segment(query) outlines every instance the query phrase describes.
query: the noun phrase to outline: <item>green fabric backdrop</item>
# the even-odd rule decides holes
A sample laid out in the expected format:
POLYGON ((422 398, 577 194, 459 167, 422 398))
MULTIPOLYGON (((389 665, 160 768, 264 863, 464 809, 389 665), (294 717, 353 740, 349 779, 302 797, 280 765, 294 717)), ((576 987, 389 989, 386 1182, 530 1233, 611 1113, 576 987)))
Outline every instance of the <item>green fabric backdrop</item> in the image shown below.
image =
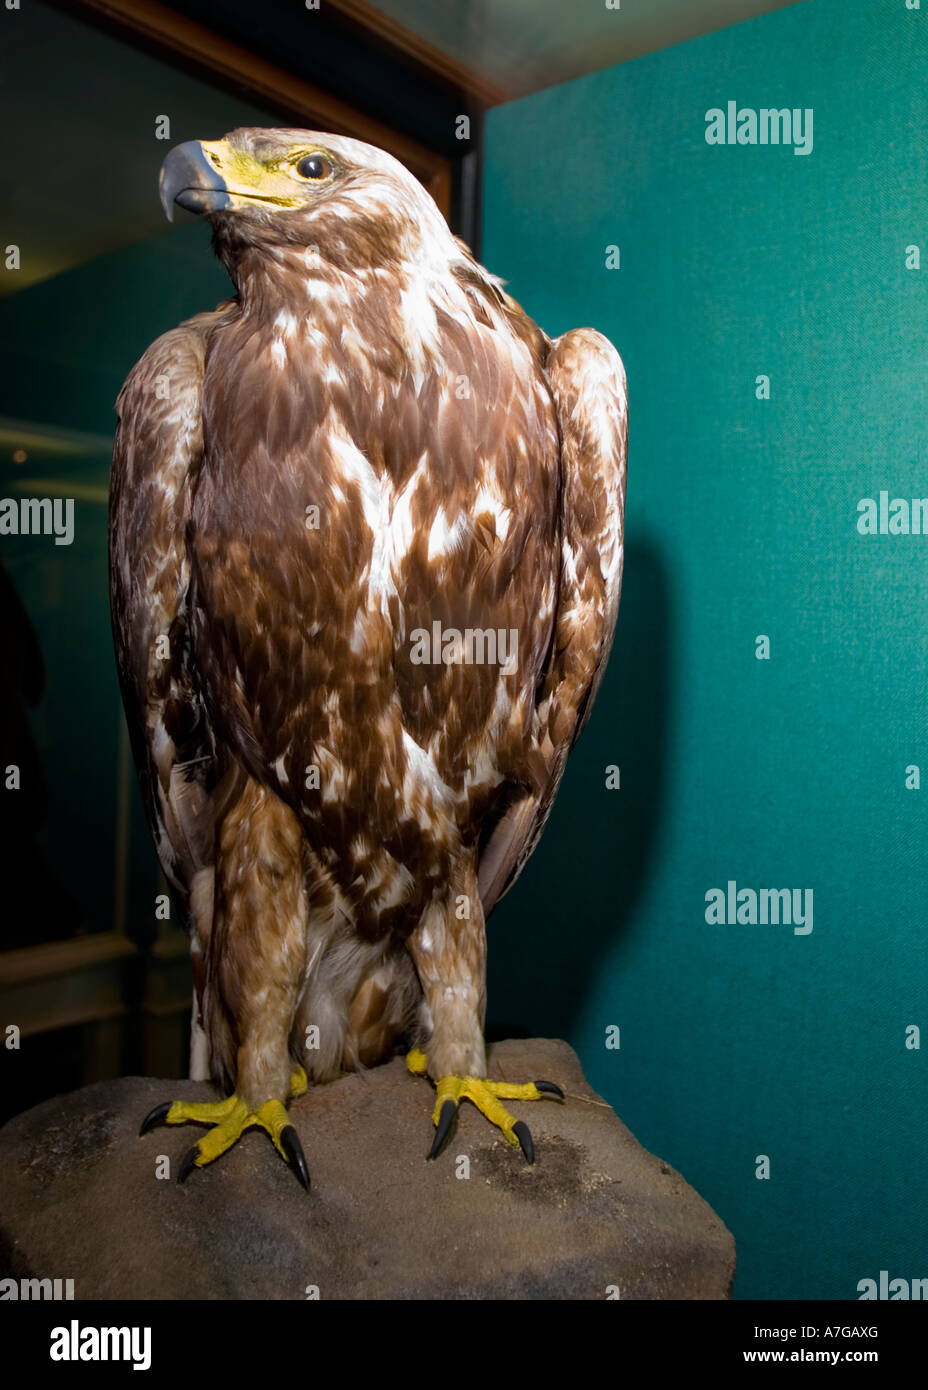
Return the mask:
POLYGON ((926 709, 928 537, 858 533, 861 498, 928 496, 925 435, 926 295, 928 288, 928 6, 812 0, 492 111, 488 117, 483 259, 550 334, 589 323, 615 341, 628 369, 631 421, 625 592, 612 664, 540 849, 491 924, 490 1005, 492 1023, 565 1036, 579 1049, 590 1078, 646 1145, 680 1168, 732 1228, 739 1245, 738 1296, 857 1299, 860 1279, 927 1276, 925 1064, 905 1030, 926 1023, 926 790, 906 789, 906 767, 928 772, 926 709), (732 100, 742 107, 813 108, 814 149, 804 158, 788 147, 706 144, 706 111, 732 100), (814 925, 804 936, 783 925, 707 925, 705 893, 733 880, 741 887, 813 889, 814 925), (926 269, 906 269, 906 247, 919 245, 926 269), (621 790, 606 790, 605 767, 621 766, 621 790), (770 400, 756 399, 757 375, 770 375, 770 400), (770 637, 770 660, 754 656, 759 634, 770 637), (607 246, 619 246, 621 269, 606 269, 607 246), (606 1048, 606 1028, 620 1026, 620 1050, 606 1048), (769 1156, 769 1179, 756 1177, 759 1155, 769 1156))

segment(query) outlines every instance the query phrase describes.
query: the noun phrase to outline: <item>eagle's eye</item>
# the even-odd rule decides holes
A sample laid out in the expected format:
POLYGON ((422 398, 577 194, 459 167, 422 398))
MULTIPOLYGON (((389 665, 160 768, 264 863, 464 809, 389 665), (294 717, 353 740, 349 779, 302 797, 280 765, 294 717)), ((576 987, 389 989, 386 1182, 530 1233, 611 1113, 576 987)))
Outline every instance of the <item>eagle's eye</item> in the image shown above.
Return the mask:
POLYGON ((303 158, 296 164, 296 171, 303 178, 313 181, 321 181, 327 179, 333 172, 332 165, 323 155, 316 153, 303 158))

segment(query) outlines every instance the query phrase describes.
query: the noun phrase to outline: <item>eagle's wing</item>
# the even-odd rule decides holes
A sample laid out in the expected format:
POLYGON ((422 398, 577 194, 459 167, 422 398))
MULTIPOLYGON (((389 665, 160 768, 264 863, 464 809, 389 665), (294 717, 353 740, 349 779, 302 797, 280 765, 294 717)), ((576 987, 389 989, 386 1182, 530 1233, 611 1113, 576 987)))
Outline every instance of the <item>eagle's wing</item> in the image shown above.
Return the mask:
POLYGON ((190 569, 188 526, 203 446, 200 400, 206 340, 226 306, 212 314, 198 315, 155 341, 132 370, 117 400, 118 425, 114 447, 110 495, 110 580, 114 638, 126 716, 142 792, 162 867, 178 898, 202 928, 211 916, 211 871, 206 880, 203 911, 195 912, 196 875, 212 867, 217 788, 224 771, 209 727, 191 659, 188 620, 190 569))
POLYGON ((561 438, 561 567, 553 644, 548 668, 538 699, 535 785, 531 794, 512 800, 484 844, 479 865, 479 888, 486 915, 514 882, 529 858, 545 824, 571 748, 587 722, 610 654, 618 609, 622 574, 627 443, 627 398, 624 366, 612 343, 592 329, 568 331, 553 343, 544 366, 555 403, 561 438))

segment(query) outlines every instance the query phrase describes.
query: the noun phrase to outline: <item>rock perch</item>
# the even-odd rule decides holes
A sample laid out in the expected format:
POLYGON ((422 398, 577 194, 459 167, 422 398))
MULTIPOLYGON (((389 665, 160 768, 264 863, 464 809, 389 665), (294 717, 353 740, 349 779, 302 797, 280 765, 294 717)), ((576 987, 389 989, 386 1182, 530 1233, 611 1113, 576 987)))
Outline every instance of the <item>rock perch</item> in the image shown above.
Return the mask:
POLYGON ((180 1185, 172 1178, 199 1127, 161 1128, 140 1139, 138 1127, 147 1110, 164 1099, 210 1099, 207 1084, 131 1077, 90 1086, 39 1105, 0 1129, 0 1277, 74 1279, 74 1299, 306 1299, 316 1288, 321 1299, 607 1299, 713 1299, 728 1298, 735 1264, 734 1240, 720 1219, 677 1172, 642 1148, 609 1107, 587 1085, 575 1053, 561 1040, 506 1041, 490 1048, 489 1076, 504 1079, 545 1078, 562 1084, 568 1099, 512 1106, 530 1124, 537 1157, 532 1168, 467 1103, 440 1158, 426 1162, 431 1136, 426 1081, 409 1076, 402 1059, 317 1089, 294 1103, 290 1112, 309 1161, 313 1187, 307 1195, 260 1131, 250 1132, 229 1154, 180 1185))

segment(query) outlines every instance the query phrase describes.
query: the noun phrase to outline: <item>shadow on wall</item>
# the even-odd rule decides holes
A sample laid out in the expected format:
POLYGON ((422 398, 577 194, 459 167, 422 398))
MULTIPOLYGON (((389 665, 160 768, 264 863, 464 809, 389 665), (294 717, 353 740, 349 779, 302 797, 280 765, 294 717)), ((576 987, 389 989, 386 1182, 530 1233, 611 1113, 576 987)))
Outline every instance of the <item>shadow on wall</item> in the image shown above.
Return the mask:
POLYGON ((595 984, 617 944, 625 940, 653 865, 664 800, 670 702, 671 614, 665 562, 657 543, 640 535, 626 546, 622 600, 614 647, 591 720, 572 753, 551 819, 525 872, 489 922, 489 990, 487 1040, 505 1037, 554 1036, 570 1039, 579 1025, 595 984), (606 789, 606 770, 611 764, 620 767, 621 789, 606 789))

